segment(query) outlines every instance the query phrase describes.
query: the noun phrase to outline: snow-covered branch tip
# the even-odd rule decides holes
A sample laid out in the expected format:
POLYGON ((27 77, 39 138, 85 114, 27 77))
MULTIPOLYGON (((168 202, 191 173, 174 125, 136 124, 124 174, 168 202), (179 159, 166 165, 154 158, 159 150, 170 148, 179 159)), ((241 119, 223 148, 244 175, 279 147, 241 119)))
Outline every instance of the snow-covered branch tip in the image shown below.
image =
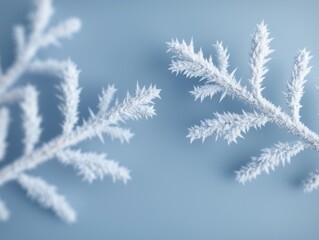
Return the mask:
MULTIPOLYGON (((32 67, 34 59, 38 52, 40 50, 51 45, 59 46, 62 39, 70 38, 81 29, 81 22, 78 18, 72 17, 63 21, 55 26, 48 26, 53 15, 54 11, 51 0, 34 0, 35 8, 29 17, 30 25, 30 31, 21 25, 18 25, 13 28, 13 35, 16 45, 16 58, 13 64, 5 71, 0 74, 0 94, 4 95, 8 94, 8 90, 28 69, 32 67)), ((0 102, 2 102, 6 99, 1 96, 0 98, 0 102)))
POLYGON ((18 182, 22 188, 26 190, 28 196, 41 205, 46 208, 50 209, 59 217, 65 221, 69 223, 75 222, 76 218, 76 214, 69 204, 62 195, 58 194, 55 186, 52 186, 42 179, 38 177, 34 177, 26 174, 21 174, 18 178, 18 182))
MULTIPOLYGON (((237 143, 237 138, 242 138, 244 133, 248 132, 252 128, 260 128, 270 121, 297 137, 297 141, 280 143, 276 144, 272 147, 263 149, 260 157, 253 157, 251 162, 237 171, 236 172, 236 180, 243 184, 254 179, 263 172, 269 173, 281 164, 290 163, 291 158, 295 156, 299 153, 307 149, 312 149, 319 152, 319 135, 312 131, 301 122, 300 117, 301 99, 304 93, 304 85, 311 68, 309 64, 311 58, 310 52, 305 49, 299 51, 297 55, 292 69, 291 80, 287 82, 287 92, 285 93, 289 112, 285 112, 263 97, 262 92, 263 88, 262 83, 268 71, 266 64, 270 59, 270 55, 273 51, 270 47, 271 38, 266 24, 263 22, 258 25, 256 30, 252 37, 250 59, 249 65, 251 74, 248 80, 250 86, 246 87, 239 81, 235 78, 235 70, 229 72, 229 55, 226 48, 224 48, 221 42, 217 42, 214 46, 216 53, 216 62, 210 55, 208 58, 204 57, 202 50, 195 52, 193 42, 193 40, 188 44, 184 41, 173 40, 168 43, 168 51, 173 53, 172 61, 169 70, 177 74, 181 73, 188 77, 198 77, 203 84, 194 87, 194 89, 191 93, 195 99, 203 100, 208 97, 212 98, 215 94, 221 94, 221 99, 228 95, 241 101, 248 104, 252 108, 252 112, 232 113, 215 114, 215 118, 202 121, 200 125, 196 125, 190 128, 187 136, 191 142, 198 139, 204 140, 211 135, 215 135, 216 139, 222 137, 229 143, 233 142, 237 143)), ((304 182, 304 188, 305 192, 310 192, 319 187, 319 170, 310 175, 309 179, 304 182)))
POLYGON ((22 156, 0 170, 0 186, 12 180, 17 180, 20 184, 27 192, 29 196, 37 201, 43 206, 52 210, 60 217, 67 222, 73 222, 75 219, 75 214, 66 202, 63 197, 57 194, 54 188, 49 185, 43 180, 26 175, 24 172, 34 168, 40 164, 56 157, 62 164, 70 165, 82 175, 84 180, 91 182, 97 179, 103 179, 105 175, 112 177, 113 181, 120 180, 125 183, 132 178, 128 169, 119 165, 117 162, 108 159, 105 154, 101 154, 93 152, 83 152, 79 149, 70 149, 80 142, 93 137, 98 137, 103 141, 103 135, 108 135, 113 139, 118 139, 122 142, 129 142, 133 134, 130 130, 121 126, 125 121, 152 117, 155 115, 154 102, 155 98, 160 98, 159 93, 161 91, 154 86, 147 87, 141 87, 137 84, 135 95, 127 94, 123 101, 112 104, 115 92, 116 91, 113 85, 108 86, 101 94, 97 113, 90 110, 91 115, 88 119, 84 120, 82 125, 78 125, 78 107, 80 90, 78 86, 78 76, 80 71, 76 67, 69 59, 63 72, 63 79, 60 87, 62 104, 59 108, 65 120, 62 126, 62 133, 48 142, 43 144, 39 147, 35 146, 39 139, 41 131, 40 127, 41 119, 38 114, 37 97, 37 93, 34 87, 28 85, 25 89, 27 95, 22 103, 25 137, 24 142, 25 150, 22 156))
MULTIPOLYGON (((15 27, 14 32, 17 48, 17 62, 0 77, 0 102, 2 106, 0 110, 0 161, 6 159, 7 139, 9 124, 9 110, 5 104, 19 102, 22 114, 22 127, 24 134, 22 141, 24 148, 18 158, 12 160, 6 165, 0 169, 0 187, 10 181, 16 181, 26 191, 28 196, 45 208, 49 209, 66 222, 73 223, 76 219, 76 213, 62 195, 56 191, 56 187, 39 177, 34 177, 25 172, 52 159, 57 159, 60 163, 73 167, 84 180, 90 183, 108 176, 115 181, 119 180, 126 184, 131 179, 130 172, 127 168, 119 165, 116 161, 109 159, 105 153, 85 152, 76 144, 95 137, 101 138, 102 143, 105 136, 124 142, 129 142, 134 135, 129 128, 123 126, 127 121, 153 117, 155 113, 154 103, 155 99, 160 98, 160 90, 155 86, 141 87, 137 84, 135 94, 128 94, 122 101, 114 100, 117 89, 111 84, 102 90, 96 112, 89 109, 90 115, 87 119, 80 119, 79 107, 81 89, 79 85, 79 79, 80 71, 71 60, 61 61, 53 59, 41 60, 33 58, 39 49, 51 44, 57 45, 62 38, 69 37, 80 28, 80 21, 73 18, 47 30, 48 23, 53 12, 50 0, 36 0, 36 11, 30 17, 32 26, 30 36, 26 38, 26 32, 22 26, 15 27), (46 142, 41 142, 42 124, 42 117, 40 113, 39 100, 40 95, 35 86, 30 85, 9 88, 25 71, 52 74, 60 80, 58 87, 60 103, 58 107, 63 117, 61 133, 46 142)), ((0 199, 0 221, 7 221, 10 215, 9 211, 4 201, 0 199)))

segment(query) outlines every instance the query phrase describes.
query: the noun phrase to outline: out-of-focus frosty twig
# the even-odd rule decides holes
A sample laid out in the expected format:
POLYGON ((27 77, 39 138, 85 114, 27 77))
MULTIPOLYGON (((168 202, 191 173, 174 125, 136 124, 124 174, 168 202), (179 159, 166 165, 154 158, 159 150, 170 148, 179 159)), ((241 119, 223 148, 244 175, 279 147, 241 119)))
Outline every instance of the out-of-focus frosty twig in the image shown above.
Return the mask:
MULTIPOLYGON (((56 26, 48 27, 49 23, 54 11, 51 0, 35 0, 35 10, 30 16, 30 33, 28 36, 25 27, 20 25, 15 26, 13 30, 13 34, 16 45, 16 58, 12 66, 0 74, 0 96, 6 95, 8 91, 7 91, 32 64, 34 58, 39 50, 52 45, 57 45, 61 39, 73 37, 74 33, 79 31, 81 27, 81 23, 79 19, 73 17, 62 22, 56 26)), ((2 97, 0 97, 0 101, 4 101, 2 97)))
MULTIPOLYGON (((121 166, 116 162, 107 158, 105 153, 84 152, 76 148, 77 144, 85 140, 98 136, 103 142, 103 136, 107 135, 113 139, 117 139, 121 142, 128 142, 134 136, 130 129, 122 127, 122 124, 129 120, 136 120, 155 116, 154 100, 159 98, 160 90, 153 86, 139 88, 138 83, 134 95, 127 94, 122 102, 114 101, 114 96, 117 90, 112 84, 102 90, 96 113, 89 109, 90 117, 79 124, 79 113, 78 108, 81 90, 79 86, 79 77, 80 71, 71 60, 62 61, 53 59, 40 60, 35 58, 36 53, 40 49, 50 45, 59 45, 59 39, 70 37, 80 29, 80 21, 74 17, 56 26, 46 29, 53 12, 50 0, 36 0, 36 10, 31 16, 31 33, 29 37, 26 36, 24 27, 20 26, 15 27, 14 34, 17 47, 17 57, 15 62, 0 78, 0 104, 4 105, 0 109, 0 161, 5 157, 9 124, 9 109, 5 106, 19 101, 22 112, 22 123, 24 134, 22 141, 24 146, 21 156, 11 162, 0 169, 0 187, 13 179, 26 191, 27 195, 42 206, 51 210, 64 221, 71 223, 76 220, 76 213, 62 195, 57 192, 57 188, 40 177, 30 175, 27 171, 32 169, 43 163, 55 158, 65 165, 71 165, 85 180, 89 182, 109 176, 114 180, 119 180, 125 183, 131 179, 130 172, 127 168, 121 166), (40 141, 42 130, 42 118, 38 104, 38 91, 34 85, 29 85, 10 88, 24 72, 32 72, 53 74, 61 80, 58 89, 60 102, 59 109, 63 115, 62 132, 57 136, 44 143, 40 141)), ((4 201, 0 200, 0 221, 7 221, 10 215, 4 201)))

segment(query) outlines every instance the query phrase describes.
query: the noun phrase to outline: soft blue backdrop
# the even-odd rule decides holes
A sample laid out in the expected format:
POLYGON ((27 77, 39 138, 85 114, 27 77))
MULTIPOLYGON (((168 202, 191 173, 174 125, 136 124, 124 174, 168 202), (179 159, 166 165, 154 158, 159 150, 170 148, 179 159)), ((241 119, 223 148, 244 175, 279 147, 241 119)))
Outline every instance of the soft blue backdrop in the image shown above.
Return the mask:
MULTIPOLYGON (((244 187, 234 181, 234 170, 249 160, 250 156, 259 154, 261 148, 270 146, 278 141, 293 139, 289 134, 273 125, 268 125, 260 131, 251 131, 245 139, 229 146, 223 141, 215 142, 212 137, 204 143, 198 142, 190 144, 186 138, 187 128, 205 118, 212 117, 213 112, 233 111, 238 112, 247 106, 227 98, 219 104, 217 98, 203 103, 195 102, 189 93, 196 80, 172 75, 167 69, 170 62, 165 43, 175 37, 188 40, 194 37, 196 48, 202 47, 206 54, 212 52, 212 44, 217 40, 222 40, 231 52, 231 68, 238 66, 237 76, 245 83, 248 76, 248 55, 251 35, 255 28, 255 24, 265 20, 269 25, 275 51, 269 64, 270 71, 267 75, 265 95, 285 109, 283 92, 290 75, 293 58, 297 50, 306 46, 314 56, 312 63, 314 67, 305 90, 307 95, 303 98, 302 119, 313 129, 319 131, 318 109, 319 95, 314 86, 318 83, 319 69, 319 54, 318 3, 314 1, 229 1, 225 0, 199 1, 142 1, 97 0, 87 1, 55 0, 54 4, 56 8, 55 23, 69 16, 77 16, 83 20, 83 30, 70 41, 64 41, 61 49, 50 48, 40 53, 39 58, 52 57, 63 59, 69 57, 75 61, 82 70, 80 82, 82 86, 81 118, 88 116, 88 107, 96 107, 98 94, 102 87, 113 82, 120 90, 118 95, 123 96, 127 89, 133 91, 137 80, 142 84, 155 84, 162 89, 162 100, 156 102, 157 115, 154 119, 128 123, 136 135, 129 144, 107 141, 104 145, 96 140, 86 142, 80 145, 85 149, 108 153, 110 158, 115 159, 131 169, 133 180, 126 185, 119 183, 113 184, 109 178, 91 185, 82 182, 73 170, 52 161, 38 168, 35 172, 57 186, 78 212, 78 222, 73 225, 64 224, 50 212, 42 209, 28 199, 16 183, 8 184, 0 190, 0 194, 12 211, 12 217, 8 223, 0 224, 0 240, 113 239, 125 240, 214 239, 319 239, 319 191, 311 194, 303 194, 300 183, 307 174, 318 166, 318 155, 310 151, 301 154, 293 160, 292 164, 269 175, 264 175, 244 187)), ((6 68, 13 62, 14 46, 11 35, 12 26, 17 23, 27 24, 26 16, 32 8, 31 1, 20 0, 0 1, 0 27, 1 33, 0 48, 2 64, 6 68)), ((40 106, 44 119, 44 133, 42 140, 47 140, 59 133, 61 117, 58 111, 55 86, 59 80, 42 76, 26 75, 19 83, 33 82, 41 90, 40 106)), ((7 164, 21 153, 21 125, 17 106, 13 106, 13 118, 8 159, 2 165, 7 164)))

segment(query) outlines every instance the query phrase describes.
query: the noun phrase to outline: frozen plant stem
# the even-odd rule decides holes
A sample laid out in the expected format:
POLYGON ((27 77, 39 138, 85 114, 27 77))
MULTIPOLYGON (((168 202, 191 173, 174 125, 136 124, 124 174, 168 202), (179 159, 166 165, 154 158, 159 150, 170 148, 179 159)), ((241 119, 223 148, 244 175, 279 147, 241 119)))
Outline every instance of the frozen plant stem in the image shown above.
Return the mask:
MULTIPOLYGON (((241 101, 249 105, 255 111, 251 113, 242 112, 242 114, 232 113, 215 114, 215 118, 202 121, 200 125, 190 127, 188 136, 191 142, 198 139, 204 140, 209 136, 215 134, 217 138, 222 137, 230 143, 234 142, 251 128, 256 128, 264 126, 268 122, 272 122, 281 128, 285 128, 292 134, 298 137, 300 141, 283 143, 279 143, 270 148, 263 149, 260 157, 254 157, 250 163, 236 172, 237 176, 236 179, 243 184, 255 178, 262 172, 268 173, 280 164, 289 163, 291 158, 306 149, 312 149, 319 152, 319 136, 302 123, 300 119, 301 99, 304 92, 304 85, 306 82, 306 77, 310 71, 309 62, 311 58, 310 53, 305 49, 299 51, 294 64, 291 79, 287 84, 287 89, 286 98, 289 109, 289 113, 284 112, 268 100, 262 96, 262 91, 264 88, 262 84, 268 70, 265 64, 270 60, 269 56, 273 51, 269 46, 272 39, 270 38, 267 26, 262 22, 257 28, 252 38, 250 61, 249 65, 251 71, 251 75, 249 79, 250 89, 243 85, 235 78, 235 70, 231 72, 228 71, 229 62, 228 61, 229 55, 226 48, 219 41, 214 45, 216 52, 216 62, 213 62, 212 56, 205 58, 201 49, 196 53, 194 49, 193 40, 188 44, 184 41, 173 40, 168 43, 168 51, 173 53, 172 61, 170 67, 171 72, 178 74, 181 73, 189 77, 198 77, 204 84, 201 86, 195 86, 191 94, 197 99, 202 100, 207 97, 211 98, 217 93, 221 93, 221 99, 228 95, 241 101)), ((311 175, 309 179, 304 183, 304 189, 307 193, 319 187, 319 170, 311 175)))
POLYGON ((53 139, 49 142, 43 145, 29 154, 23 156, 15 161, 11 164, 5 167, 0 170, 0 186, 3 185, 9 181, 16 179, 19 175, 21 173, 34 168, 38 165, 51 159, 59 152, 82 141, 95 136, 99 133, 107 131, 108 127, 114 124, 118 124, 120 121, 124 121, 130 119, 137 119, 141 117, 152 117, 155 113, 152 104, 152 99, 159 98, 159 90, 152 86, 147 89, 143 88, 141 89, 137 86, 137 94, 134 98, 128 95, 122 103, 113 107, 107 114, 100 112, 96 115, 94 115, 86 122, 81 126, 78 127, 70 133, 61 135, 53 139))
MULTIPOLYGON (((97 136, 103 143, 103 138, 106 134, 113 139, 128 143, 134 135, 129 128, 120 126, 130 120, 138 120, 142 118, 150 118, 155 115, 154 100, 159 97, 160 90, 150 84, 149 88, 137 86, 133 96, 128 93, 121 103, 113 98, 117 90, 112 84, 102 90, 99 100, 96 113, 89 109, 90 117, 79 124, 80 116, 78 107, 80 100, 81 87, 79 85, 79 75, 80 71, 71 60, 41 59, 34 59, 39 49, 52 45, 58 46, 62 38, 69 38, 76 32, 80 30, 81 24, 79 19, 75 18, 68 19, 52 27, 48 27, 53 11, 51 0, 34 0, 36 8, 30 16, 30 31, 19 25, 14 28, 14 37, 17 49, 15 62, 4 72, 0 70, 0 123, 0 161, 4 160, 8 143, 7 139, 10 120, 9 110, 5 105, 19 103, 22 113, 22 117, 24 136, 22 140, 24 147, 22 155, 0 169, 0 187, 10 181, 15 180, 31 199, 43 207, 52 211, 63 220, 69 223, 75 222, 77 214, 65 198, 56 187, 40 177, 31 175, 26 172, 51 159, 55 159, 61 163, 73 167, 82 176, 83 180, 90 183, 97 179, 101 180, 108 175, 114 182, 119 180, 125 183, 131 179, 130 172, 126 167, 120 166, 118 162, 110 159, 105 153, 85 152, 79 148, 75 148, 78 143, 97 136), (45 143, 41 143, 42 123, 42 118, 38 104, 38 92, 35 86, 29 84, 25 86, 13 87, 14 83, 26 72, 46 74, 52 74, 62 80, 58 87, 59 92, 58 97, 61 101, 58 107, 63 117, 62 132, 45 143)), ((7 221, 10 213, 4 201, 0 198, 0 221, 7 221)))
POLYGON ((259 111, 267 117, 269 121, 273 122, 281 127, 285 128, 290 132, 298 136, 310 144, 313 149, 319 152, 319 136, 309 129, 303 123, 295 121, 287 114, 281 111, 280 109, 263 97, 261 96, 256 97, 253 93, 249 91, 238 83, 231 74, 225 74, 220 72, 215 68, 211 68, 211 66, 205 62, 201 63, 199 62, 201 68, 206 74, 207 81, 213 81, 217 84, 224 89, 228 89, 231 95, 241 100, 249 105, 255 109, 259 111))
POLYGON ((31 32, 29 36, 26 35, 26 31, 23 26, 17 25, 14 29, 14 36, 17 47, 16 55, 16 59, 12 66, 7 71, 0 75, 0 96, 4 95, 7 91, 25 72, 40 49, 44 48, 50 45, 59 45, 59 40, 63 38, 70 38, 75 33, 79 31, 81 27, 81 23, 79 19, 75 18, 70 18, 54 27, 47 29, 49 23, 54 11, 51 0, 34 0, 36 7, 34 12, 30 16, 31 26, 31 32))

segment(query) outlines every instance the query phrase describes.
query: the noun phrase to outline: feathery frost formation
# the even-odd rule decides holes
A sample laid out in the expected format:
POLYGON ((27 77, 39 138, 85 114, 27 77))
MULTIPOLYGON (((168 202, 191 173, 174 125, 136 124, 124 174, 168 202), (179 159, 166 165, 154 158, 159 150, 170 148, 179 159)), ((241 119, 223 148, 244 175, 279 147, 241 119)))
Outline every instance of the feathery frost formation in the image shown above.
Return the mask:
POLYGON ((13 30, 13 34, 16 45, 16 59, 14 63, 7 71, 1 71, 0 78, 0 101, 3 102, 16 92, 9 91, 12 86, 19 78, 23 74, 31 68, 35 60, 35 57, 39 50, 43 49, 51 45, 59 46, 62 39, 70 38, 81 29, 81 21, 78 19, 73 17, 65 20, 55 26, 49 27, 49 23, 54 11, 51 0, 35 0, 35 11, 29 16, 30 24, 30 30, 21 25, 16 25, 13 30), (26 32, 30 32, 29 36, 26 32))
MULTIPOLYGON (((98 109, 96 113, 89 109, 90 117, 80 122, 78 108, 81 90, 79 86, 79 77, 80 71, 71 60, 62 61, 53 59, 40 60, 35 58, 36 53, 40 49, 50 45, 59 45, 62 38, 70 38, 80 27, 80 21, 74 17, 55 26, 47 29, 53 10, 50 0, 36 0, 36 11, 31 16, 31 32, 29 37, 26 36, 24 27, 20 26, 13 29, 17 47, 17 58, 14 63, 4 74, 0 75, 0 104, 4 105, 0 108, 0 160, 4 160, 7 147, 7 139, 9 124, 9 110, 4 106, 9 103, 19 102, 22 113, 22 125, 24 132, 23 142, 24 148, 21 156, 0 169, 0 186, 14 180, 26 191, 28 196, 43 207, 51 210, 64 221, 71 223, 76 220, 76 213, 62 195, 58 193, 56 187, 37 176, 32 176, 26 172, 45 162, 55 158, 63 164, 72 166, 84 180, 90 183, 98 179, 102 180, 106 176, 110 176, 114 181, 119 180, 126 184, 131 178, 129 170, 116 162, 107 158, 106 153, 84 152, 75 146, 81 142, 97 136, 103 143, 103 138, 106 134, 113 139, 117 139, 121 142, 128 142, 134 136, 130 129, 121 126, 128 120, 137 120, 143 118, 150 118, 155 115, 154 100, 160 97, 160 90, 153 86, 141 87, 137 84, 134 96, 128 93, 122 101, 114 100, 114 96, 117 90, 112 84, 103 90, 99 98, 98 109), (12 87, 21 75, 29 71, 35 73, 55 74, 60 80, 58 96, 61 102, 58 108, 63 116, 62 130, 59 135, 44 143, 40 142, 42 129, 41 125, 42 121, 38 104, 38 91, 32 84, 20 87, 12 87)), ((0 221, 6 221, 10 217, 9 211, 4 201, 0 198, 0 221)))
MULTIPOLYGON (((269 55, 274 51, 269 47, 271 40, 267 26, 263 21, 257 28, 252 38, 249 66, 250 68, 249 87, 244 86, 235 76, 235 70, 231 72, 228 70, 229 64, 229 55, 227 49, 223 47, 222 43, 218 42, 214 45, 216 53, 216 60, 211 57, 205 58, 201 49, 196 53, 194 49, 193 40, 188 44, 184 41, 173 40, 168 43, 168 51, 173 53, 172 61, 169 69, 174 73, 179 74, 183 74, 187 77, 198 77, 203 84, 199 86, 194 86, 194 90, 190 92, 194 96, 195 100, 199 99, 202 101, 206 98, 211 98, 219 92, 222 100, 227 95, 240 100, 246 103, 252 108, 252 112, 232 113, 215 113, 214 119, 207 119, 203 121, 198 125, 191 127, 187 136, 191 142, 198 139, 204 140, 211 135, 215 135, 217 139, 222 137, 229 143, 233 142, 237 143, 237 139, 252 128, 259 128, 270 122, 288 130, 289 132, 298 137, 298 141, 281 143, 276 144, 272 147, 263 149, 260 157, 253 157, 251 162, 244 166, 236 172, 236 180, 243 184, 254 179, 263 172, 269 173, 281 164, 290 163, 292 157, 306 149, 312 149, 319 152, 319 136, 303 124, 300 120, 301 99, 304 93, 304 85, 306 82, 306 77, 311 69, 309 62, 311 58, 310 52, 305 49, 298 51, 292 71, 291 79, 287 84, 287 92, 285 93, 289 112, 285 112, 263 97, 262 92, 263 88, 263 81, 268 70, 265 64, 270 60, 269 55)), ((304 192, 310 192, 319 187, 319 172, 317 169, 304 183, 304 192)))

